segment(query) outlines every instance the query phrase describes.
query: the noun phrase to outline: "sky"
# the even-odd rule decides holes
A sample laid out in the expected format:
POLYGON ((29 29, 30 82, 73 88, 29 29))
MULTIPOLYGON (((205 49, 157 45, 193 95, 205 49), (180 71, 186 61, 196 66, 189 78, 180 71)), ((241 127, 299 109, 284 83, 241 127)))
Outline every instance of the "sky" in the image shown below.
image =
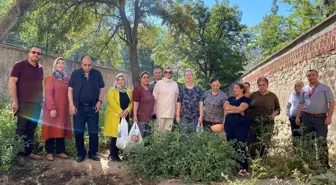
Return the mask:
MULTIPOLYGON (((240 10, 242 11, 242 23, 249 27, 257 24, 261 22, 262 18, 267 14, 270 14, 270 12, 272 4, 272 0, 230 0, 230 4, 231 6, 238 5, 240 10)), ((278 13, 285 16, 289 14, 289 9, 290 9, 288 5, 280 3, 278 3, 279 7, 279 11, 278 13)), ((206 5, 211 6, 215 4, 216 0, 204 0, 204 1, 206 5)))

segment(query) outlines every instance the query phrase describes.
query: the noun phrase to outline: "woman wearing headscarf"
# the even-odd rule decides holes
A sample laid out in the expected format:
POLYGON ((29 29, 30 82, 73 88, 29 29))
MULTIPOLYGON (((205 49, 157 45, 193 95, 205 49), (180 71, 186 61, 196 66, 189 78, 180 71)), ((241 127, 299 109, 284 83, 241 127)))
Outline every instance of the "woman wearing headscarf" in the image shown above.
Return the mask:
POLYGON ((150 121, 153 115, 153 112, 155 101, 154 97, 149 87, 149 82, 150 76, 149 72, 145 72, 147 71, 141 73, 140 78, 140 84, 134 88, 132 95, 133 99, 133 111, 134 121, 136 121, 141 132, 142 137, 145 137, 149 135, 150 131, 149 121, 150 121))
POLYGON ((203 92, 199 86, 194 84, 193 80, 194 78, 193 72, 190 70, 186 70, 184 75, 186 83, 185 86, 181 87, 180 90, 177 102, 176 113, 176 121, 179 123, 184 124, 189 128, 187 129, 192 129, 193 132, 196 132, 197 125, 199 121, 199 116, 200 103, 202 95, 203 92))
POLYGON ((69 107, 68 95, 68 86, 69 78, 65 74, 65 61, 60 57, 55 60, 53 66, 52 75, 48 75, 45 80, 45 101, 43 109, 43 121, 41 137, 42 140, 45 140, 45 147, 47 154, 47 158, 50 162, 54 160, 54 154, 56 149, 56 157, 66 159, 69 157, 65 154, 65 138, 69 138, 72 137, 72 131, 71 127, 69 107))
POLYGON ((269 81, 266 77, 262 77, 257 80, 258 91, 252 93, 250 96, 251 101, 248 113, 248 117, 250 126, 249 142, 250 154, 253 159, 257 156, 257 149, 261 158, 266 157, 267 155, 267 150, 271 140, 274 128, 274 123, 275 125, 274 118, 280 114, 280 106, 278 98, 274 93, 268 90, 269 81))
POLYGON ((118 129, 121 118, 126 118, 127 121, 129 121, 129 115, 132 109, 132 94, 131 90, 125 87, 125 75, 121 73, 116 76, 115 86, 111 87, 108 92, 107 97, 107 102, 108 104, 105 116, 104 133, 105 136, 111 137, 110 152, 109 159, 113 161, 120 161, 119 154, 119 150, 116 146, 116 144, 118 133, 118 129))
POLYGON ((199 123, 203 122, 203 126, 211 131, 216 133, 220 133, 224 131, 224 111, 223 106, 227 99, 227 95, 222 91, 220 89, 220 84, 221 86, 219 79, 215 78, 213 78, 210 82, 211 89, 206 91, 203 93, 200 105, 200 118, 199 123))
POLYGON ((158 81, 154 88, 153 93, 153 95, 156 101, 155 106, 155 111, 157 119, 157 125, 158 131, 162 132, 167 131, 171 131, 172 129, 173 121, 175 116, 175 112, 176 104, 179 93, 179 89, 177 83, 172 79, 173 73, 172 69, 170 67, 166 67, 164 70, 164 77, 162 80, 158 81))

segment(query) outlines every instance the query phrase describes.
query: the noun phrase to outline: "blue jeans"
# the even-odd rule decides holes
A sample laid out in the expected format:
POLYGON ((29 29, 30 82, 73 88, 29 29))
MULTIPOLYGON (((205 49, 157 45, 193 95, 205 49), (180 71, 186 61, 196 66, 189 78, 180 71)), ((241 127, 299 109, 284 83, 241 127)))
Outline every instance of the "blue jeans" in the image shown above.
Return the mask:
POLYGON ((74 131, 75 135, 77 152, 77 156, 80 157, 86 156, 86 150, 84 144, 84 136, 86 124, 86 122, 88 127, 89 141, 89 150, 88 154, 89 156, 93 156, 97 154, 98 150, 99 138, 98 139, 99 117, 99 113, 95 113, 95 107, 93 106, 79 106, 77 114, 73 116, 74 126, 74 131))

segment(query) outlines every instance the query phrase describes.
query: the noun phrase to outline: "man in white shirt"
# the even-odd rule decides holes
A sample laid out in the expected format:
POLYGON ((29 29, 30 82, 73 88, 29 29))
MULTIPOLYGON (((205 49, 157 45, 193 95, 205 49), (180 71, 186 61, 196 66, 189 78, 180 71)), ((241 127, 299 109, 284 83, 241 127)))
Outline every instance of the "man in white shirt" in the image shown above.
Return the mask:
POLYGON ((296 125, 295 121, 297 113, 300 100, 300 94, 301 90, 304 86, 304 83, 301 81, 299 81, 294 84, 294 92, 290 95, 286 109, 286 114, 288 117, 290 122, 293 139, 293 144, 295 147, 294 138, 295 137, 297 137, 301 135, 298 129, 301 127, 297 125, 296 125))

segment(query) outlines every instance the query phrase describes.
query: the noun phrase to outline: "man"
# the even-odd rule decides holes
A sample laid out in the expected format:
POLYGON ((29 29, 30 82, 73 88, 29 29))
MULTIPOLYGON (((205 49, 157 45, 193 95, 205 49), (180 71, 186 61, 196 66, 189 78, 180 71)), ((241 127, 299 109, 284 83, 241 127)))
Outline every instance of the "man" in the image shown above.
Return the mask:
POLYGON ((328 127, 331 123, 335 105, 335 100, 334 95, 330 87, 324 84, 319 82, 318 77, 318 72, 315 70, 309 70, 307 73, 307 78, 309 82, 309 85, 307 85, 302 89, 300 97, 300 102, 297 113, 296 118, 296 124, 298 125, 303 124, 305 128, 304 134, 315 133, 318 139, 318 149, 319 159, 323 167, 330 168, 328 161, 328 148, 326 139, 328 131, 328 127), (302 121, 300 118, 302 115, 302 121))
POLYGON ((43 69, 39 62, 41 55, 41 51, 40 47, 35 46, 30 49, 28 55, 28 59, 18 62, 14 66, 12 70, 9 82, 9 89, 12 100, 12 107, 14 114, 18 116, 17 123, 16 135, 23 138, 24 142, 24 154, 20 153, 19 160, 20 164, 24 165, 25 163, 24 156, 34 160, 40 160, 43 158, 32 153, 33 148, 34 134, 35 130, 37 126, 40 115, 41 110, 41 106, 43 99, 43 69))
POLYGON ((154 80, 149 84, 149 88, 151 91, 152 93, 153 91, 155 86, 158 81, 162 79, 162 72, 161 68, 155 68, 153 71, 154 80))
POLYGON ((295 138, 296 138, 301 135, 299 131, 297 130, 301 127, 297 125, 296 125, 295 121, 299 105, 300 99, 300 95, 301 91, 304 86, 304 83, 301 81, 294 83, 294 92, 290 95, 286 109, 286 114, 288 117, 290 122, 293 139, 293 145, 296 146, 295 142, 295 138))
POLYGON ((97 155, 98 149, 98 134, 99 110, 100 112, 103 96, 103 89, 105 85, 103 80, 102 75, 99 71, 93 68, 93 61, 92 57, 88 56, 83 56, 81 62, 82 68, 76 70, 72 72, 71 77, 69 83, 69 88, 68 95, 70 106, 70 110, 73 115, 74 128, 76 144, 77 152, 77 162, 81 162, 85 160, 86 155, 86 151, 84 145, 84 135, 86 122, 88 126, 89 140, 89 150, 88 154, 89 158, 96 161, 100 161, 100 159, 97 155))
POLYGON ((170 67, 166 67, 164 71, 164 77, 162 80, 158 81, 154 88, 153 93, 153 95, 155 99, 155 110, 157 118, 158 127, 158 131, 162 132, 165 131, 171 131, 175 115, 175 110, 177 99, 179 94, 179 90, 178 86, 176 82, 172 80, 173 73, 171 68, 170 67))

